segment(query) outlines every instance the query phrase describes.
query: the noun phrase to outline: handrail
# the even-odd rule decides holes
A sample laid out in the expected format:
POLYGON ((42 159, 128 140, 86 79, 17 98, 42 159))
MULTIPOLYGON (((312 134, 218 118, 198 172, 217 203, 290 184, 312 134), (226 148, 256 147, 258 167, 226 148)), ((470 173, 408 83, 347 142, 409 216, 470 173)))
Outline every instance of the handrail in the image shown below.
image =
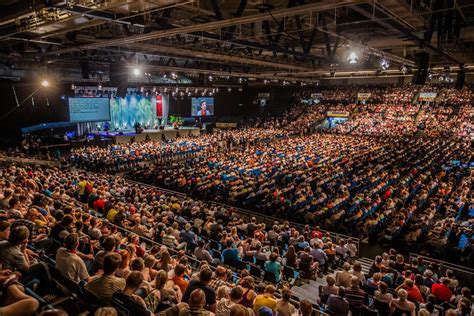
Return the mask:
POLYGON ((440 272, 444 274, 448 268, 449 269, 452 270, 454 274, 460 282, 466 285, 472 289, 470 290, 474 290, 473 286, 474 282, 474 269, 455 264, 445 261, 421 255, 420 254, 410 253, 409 256, 409 262, 420 257, 423 258, 424 262, 434 264, 438 264, 440 272))
MULTIPOLYGON (((212 204, 218 205, 227 208, 231 208, 237 211, 241 215, 245 215, 248 222, 250 221, 251 217, 255 217, 259 223, 260 222, 265 223, 267 227, 271 227, 275 221, 281 222, 283 219, 271 216, 262 214, 245 209, 215 201, 211 201, 212 204)), ((125 178, 126 181, 139 185, 157 189, 161 191, 166 192, 172 194, 176 196, 185 197, 191 197, 184 193, 167 189, 160 187, 125 178)), ((321 229, 318 229, 324 233, 329 233, 331 237, 335 239, 334 241, 337 241, 341 239, 351 239, 357 247, 357 252, 359 255, 360 239, 346 235, 341 234, 321 229)), ((304 229, 305 225, 294 222, 289 221, 291 226, 296 227, 300 229, 304 229)))
POLYGON ((414 253, 410 253, 409 256, 410 260, 415 259, 419 257, 422 257, 425 262, 434 263, 438 264, 440 267, 444 267, 448 269, 455 270, 462 270, 466 272, 474 275, 474 269, 455 264, 445 261, 438 259, 436 259, 422 255, 414 253))

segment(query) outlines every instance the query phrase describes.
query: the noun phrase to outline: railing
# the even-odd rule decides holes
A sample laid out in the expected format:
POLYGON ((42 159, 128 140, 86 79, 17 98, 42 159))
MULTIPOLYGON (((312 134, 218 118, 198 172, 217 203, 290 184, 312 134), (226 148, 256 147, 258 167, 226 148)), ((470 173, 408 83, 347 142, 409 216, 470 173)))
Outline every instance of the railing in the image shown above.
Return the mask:
POLYGON ((43 165, 51 167, 56 167, 58 166, 58 162, 47 160, 42 160, 34 158, 29 158, 14 156, 0 156, 0 163, 5 163, 10 164, 14 163, 29 164, 43 165))
POLYGON ((452 270, 457 279, 463 284, 469 285, 471 288, 474 283, 474 269, 454 264, 444 261, 435 259, 414 253, 410 253, 409 257, 410 263, 414 259, 421 257, 424 261, 426 263, 432 264, 436 264, 439 268, 439 270, 443 276, 448 269, 452 270))
MULTIPOLYGON (((272 227, 275 222, 282 222, 281 218, 265 215, 255 212, 219 202, 211 201, 212 204, 223 207, 228 208, 234 209, 242 218, 246 223, 250 222, 251 218, 255 216, 257 223, 264 223, 268 227, 272 227)), ((346 240, 351 239, 357 248, 357 253, 359 253, 360 239, 349 236, 320 229, 319 230, 324 233, 329 233, 332 241, 337 244, 337 243, 341 238, 346 240)), ((175 196, 184 198, 189 197, 187 194, 151 185, 136 181, 132 180, 126 179, 128 182, 152 188, 157 189, 163 192, 166 192, 175 196)), ((289 222, 291 226, 303 230, 304 228, 306 226, 295 222, 289 222)))

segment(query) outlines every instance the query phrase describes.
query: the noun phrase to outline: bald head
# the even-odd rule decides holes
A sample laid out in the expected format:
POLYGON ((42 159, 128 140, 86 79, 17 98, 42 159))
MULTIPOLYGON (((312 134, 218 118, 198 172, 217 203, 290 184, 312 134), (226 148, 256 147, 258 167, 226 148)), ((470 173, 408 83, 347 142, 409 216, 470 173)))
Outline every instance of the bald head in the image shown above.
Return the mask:
POLYGON ((190 307, 204 308, 202 307, 204 307, 206 303, 206 299, 205 294, 202 289, 195 289, 195 290, 191 292, 188 303, 190 307))

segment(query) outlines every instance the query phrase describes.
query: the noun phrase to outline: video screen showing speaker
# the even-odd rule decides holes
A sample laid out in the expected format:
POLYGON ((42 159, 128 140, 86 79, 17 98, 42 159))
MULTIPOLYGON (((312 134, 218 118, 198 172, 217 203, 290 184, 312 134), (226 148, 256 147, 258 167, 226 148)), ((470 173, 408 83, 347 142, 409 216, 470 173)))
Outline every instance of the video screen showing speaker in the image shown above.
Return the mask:
POLYGON ((68 99, 69 109, 69 121, 72 123, 87 122, 91 122, 110 121, 110 98, 81 98, 71 97, 68 99))
POLYGON ((191 116, 210 116, 214 115, 214 98, 210 97, 195 97, 197 98, 192 98, 191 103, 191 116))

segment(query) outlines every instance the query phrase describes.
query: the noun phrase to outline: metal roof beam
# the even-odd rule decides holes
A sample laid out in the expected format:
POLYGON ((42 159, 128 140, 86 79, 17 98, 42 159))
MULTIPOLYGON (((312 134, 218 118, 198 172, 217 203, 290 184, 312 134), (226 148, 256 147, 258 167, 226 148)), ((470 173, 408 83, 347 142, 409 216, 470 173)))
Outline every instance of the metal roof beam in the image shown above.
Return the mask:
POLYGON ((324 11, 341 7, 365 3, 369 0, 335 0, 330 3, 321 2, 299 6, 298 7, 275 10, 272 12, 268 12, 235 18, 228 19, 220 21, 216 21, 200 24, 180 27, 175 29, 163 30, 159 30, 144 34, 98 42, 59 50, 54 53, 59 54, 83 50, 104 47, 141 42, 148 40, 174 36, 177 34, 190 33, 198 31, 209 31, 219 29, 233 25, 246 24, 259 21, 277 19, 300 14, 306 14, 313 12, 324 11))

